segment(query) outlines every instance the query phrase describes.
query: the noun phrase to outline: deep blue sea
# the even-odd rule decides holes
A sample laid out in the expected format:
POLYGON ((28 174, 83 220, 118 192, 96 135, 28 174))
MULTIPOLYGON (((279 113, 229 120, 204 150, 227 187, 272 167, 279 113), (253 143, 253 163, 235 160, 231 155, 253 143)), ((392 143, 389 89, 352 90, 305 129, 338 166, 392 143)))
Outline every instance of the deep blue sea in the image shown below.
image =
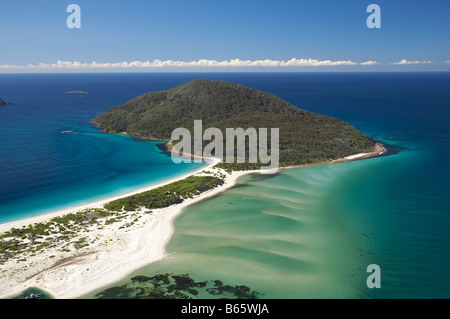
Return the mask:
MULTIPOLYGON (((344 120, 376 139, 391 144, 394 152, 384 157, 295 172, 286 172, 267 180, 251 182, 245 192, 284 184, 282 179, 291 180, 295 177, 303 187, 310 182, 315 188, 309 194, 320 193, 320 202, 329 219, 338 224, 350 244, 359 249, 364 262, 377 264, 381 267, 382 289, 369 289, 362 283, 344 288, 362 298, 450 298, 450 170, 447 162, 450 154, 450 73, 163 73, 147 74, 0 75, 0 97, 16 104, 0 107, 0 223, 119 193, 194 169, 191 165, 182 166, 173 164, 170 158, 158 149, 155 142, 142 142, 125 136, 98 133, 89 123, 97 114, 140 94, 167 89, 197 78, 230 81, 272 93, 300 108, 344 120), (89 91, 83 97, 64 93, 72 90, 89 91), (71 134, 60 134, 64 130, 77 130, 71 134)), ((317 286, 312 296, 300 291, 286 290, 286 298, 317 297, 317 291, 326 290, 326 286, 317 286)), ((177 221, 175 232, 188 228, 190 217, 183 215, 177 221)), ((230 192, 236 204, 245 204, 246 197, 230 192)), ((184 248, 175 237, 172 252, 184 248)), ((186 263, 183 273, 192 273, 186 263)), ((302 200, 309 191, 302 189, 302 200)), ((260 290, 271 287, 261 284, 260 290)))
POLYGON ((0 95, 4 100, 15 104, 0 107, 0 223, 50 212, 61 209, 88 203, 154 184, 199 168, 202 164, 175 164, 169 156, 158 148, 158 142, 140 141, 124 135, 100 133, 90 122, 100 113, 143 93, 168 88, 182 82, 174 78, 168 81, 153 76, 133 75, 0 75, 0 95), (86 94, 69 94, 65 93, 74 90, 89 92, 86 94), (60 133, 69 130, 77 131, 69 134, 60 133))

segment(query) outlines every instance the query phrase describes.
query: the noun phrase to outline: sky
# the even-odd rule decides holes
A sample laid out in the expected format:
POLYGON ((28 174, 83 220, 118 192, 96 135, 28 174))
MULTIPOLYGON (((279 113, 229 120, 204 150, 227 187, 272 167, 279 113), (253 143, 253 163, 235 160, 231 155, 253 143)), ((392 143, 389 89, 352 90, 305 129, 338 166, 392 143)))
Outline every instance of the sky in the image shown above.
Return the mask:
POLYGON ((27 72, 81 72, 246 71, 450 71, 450 0, 281 0, 134 0, 120 1, 84 0, 0 0, 0 73, 27 72), (365 12, 370 4, 377 4, 380 9, 380 28, 368 28, 367 19, 373 12, 365 12), (71 3, 80 7, 80 28, 68 28, 67 19, 72 13, 66 10, 71 3))

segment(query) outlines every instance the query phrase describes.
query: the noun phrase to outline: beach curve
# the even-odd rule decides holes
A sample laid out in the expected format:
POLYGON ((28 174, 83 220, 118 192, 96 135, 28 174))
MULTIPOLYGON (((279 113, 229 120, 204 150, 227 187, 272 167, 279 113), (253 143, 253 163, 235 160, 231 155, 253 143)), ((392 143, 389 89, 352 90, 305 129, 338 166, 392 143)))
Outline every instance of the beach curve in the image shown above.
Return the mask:
MULTIPOLYGON (((216 159, 204 159, 210 161, 208 165, 188 174, 142 189, 96 202, 63 210, 48 214, 0 225, 0 234, 10 229, 44 221, 54 217, 76 212, 85 208, 102 207, 106 202, 139 193, 165 185, 208 170, 214 170, 219 171, 226 176, 224 184, 180 203, 169 207, 155 210, 150 214, 142 213, 139 223, 124 231, 115 226, 103 230, 98 229, 88 235, 89 239, 101 238, 98 244, 90 246, 88 250, 77 255, 68 256, 56 251, 49 251, 37 256, 28 258, 24 265, 19 265, 15 262, 7 265, 0 276, 0 298, 8 298, 18 294, 29 287, 38 287, 50 293, 54 298, 65 299, 76 298, 118 281, 139 268, 164 258, 166 254, 165 249, 173 233, 173 221, 186 207, 203 200, 214 196, 234 186, 238 178, 244 175, 254 173, 268 173, 263 170, 239 171, 229 173, 217 168, 212 168, 220 161, 216 159)), ((322 165, 350 161, 379 155, 387 150, 378 142, 376 149, 372 152, 354 155, 341 159, 320 164, 322 165)), ((301 166, 279 168, 284 169, 308 166, 312 165, 299 165, 301 166)))

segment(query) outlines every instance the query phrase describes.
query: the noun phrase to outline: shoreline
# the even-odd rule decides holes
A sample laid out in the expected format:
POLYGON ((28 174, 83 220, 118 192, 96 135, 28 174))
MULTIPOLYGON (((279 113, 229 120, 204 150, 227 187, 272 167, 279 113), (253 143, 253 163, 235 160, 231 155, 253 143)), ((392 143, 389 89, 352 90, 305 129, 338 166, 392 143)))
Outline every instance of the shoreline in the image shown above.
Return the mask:
MULTIPOLYGON (((70 299, 82 296, 118 281, 137 269, 162 259, 166 256, 166 246, 173 234, 173 221, 186 207, 219 194, 234 186, 239 177, 249 174, 267 174, 266 170, 235 171, 230 174, 219 168, 212 168, 220 161, 216 159, 204 158, 209 162, 207 166, 175 178, 141 189, 88 204, 57 211, 47 214, 7 223, 0 225, 0 234, 12 228, 18 228, 32 224, 47 221, 52 218, 76 212, 88 208, 98 208, 113 200, 144 192, 206 171, 218 172, 226 176, 224 184, 180 203, 165 208, 153 210, 152 215, 141 212, 140 223, 124 231, 120 230, 117 225, 105 229, 95 229, 87 238, 94 241, 99 237, 103 240, 102 244, 91 245, 86 251, 82 251, 77 255, 60 253, 55 259, 51 260, 57 254, 56 249, 49 251, 26 262, 20 271, 16 269, 20 267, 16 262, 6 263, 7 267, 0 276, 0 298, 7 298, 18 294, 30 287, 37 287, 46 291, 58 299, 70 299), (6 275, 8 268, 13 272, 21 272, 21 276, 6 275)), ((382 143, 377 142, 374 151, 352 155, 341 159, 325 162, 277 168, 281 170, 303 167, 340 163, 382 155, 386 150, 382 143)))
POLYGON ((181 176, 172 178, 168 180, 163 181, 153 185, 141 188, 118 195, 116 195, 89 203, 71 207, 64 209, 59 210, 44 214, 25 218, 13 221, 4 223, 0 223, 0 234, 12 228, 17 228, 31 224, 36 223, 42 222, 52 218, 79 211, 89 208, 100 208, 105 204, 114 200, 148 191, 149 190, 163 186, 176 181, 184 179, 201 171, 209 169, 213 166, 217 164, 213 159, 205 159, 205 161, 212 161, 206 166, 198 169, 192 172, 187 173, 181 176))
POLYGON ((323 162, 307 164, 280 167, 279 170, 291 169, 293 168, 308 167, 315 166, 328 165, 338 163, 342 163, 357 160, 375 157, 379 156, 387 152, 387 150, 384 146, 384 144, 380 142, 376 142, 375 146, 375 150, 372 151, 367 153, 361 153, 352 155, 342 158, 334 160, 323 162))

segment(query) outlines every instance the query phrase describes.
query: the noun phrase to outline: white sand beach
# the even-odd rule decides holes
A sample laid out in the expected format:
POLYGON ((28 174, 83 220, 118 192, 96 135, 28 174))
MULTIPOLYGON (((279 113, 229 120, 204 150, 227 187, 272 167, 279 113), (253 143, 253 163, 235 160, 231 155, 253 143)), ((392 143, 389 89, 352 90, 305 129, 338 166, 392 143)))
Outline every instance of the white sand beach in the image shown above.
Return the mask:
POLYGON ((224 170, 210 168, 218 162, 214 159, 207 166, 189 174, 143 189, 90 204, 72 208, 45 215, 26 219, 6 224, 0 225, 0 232, 4 232, 12 228, 18 228, 35 223, 47 221, 54 217, 76 212, 88 208, 100 208, 106 203, 115 199, 143 192, 196 174, 201 175, 203 171, 220 172, 226 175, 224 184, 178 204, 166 208, 152 210, 151 215, 143 211, 135 212, 125 223, 133 219, 139 219, 133 226, 120 229, 123 223, 106 226, 99 230, 96 226, 87 233, 83 232, 79 234, 79 238, 83 238, 90 243, 87 247, 75 252, 66 252, 56 248, 51 248, 35 256, 26 256, 26 261, 9 260, 2 266, 0 276, 0 298, 7 298, 13 296, 30 287, 38 287, 52 294, 54 298, 65 299, 70 299, 78 297, 119 280, 135 270, 165 257, 165 247, 172 235, 172 221, 185 207, 218 194, 233 186, 238 178, 243 175, 260 171, 245 171, 228 174, 224 170))
MULTIPOLYGON (((106 224, 101 227, 95 225, 85 231, 80 232, 74 240, 80 239, 88 243, 85 247, 75 250, 66 250, 59 246, 46 249, 38 254, 29 254, 19 259, 10 258, 1 266, 0 275, 0 298, 7 298, 18 294, 29 287, 37 287, 50 293, 55 298, 67 299, 76 298, 117 281, 134 271, 146 265, 159 260, 165 257, 165 248, 173 232, 172 223, 174 219, 186 207, 200 201, 218 194, 232 187, 240 176, 252 173, 268 173, 264 170, 244 171, 234 172, 230 174, 221 169, 212 167, 217 164, 218 159, 209 159, 209 165, 194 172, 146 188, 86 205, 80 206, 14 222, 0 225, 0 234, 11 229, 47 221, 56 216, 60 216, 90 208, 101 208, 106 203, 116 199, 136 194, 168 184, 195 174, 200 175, 207 171, 211 174, 218 173, 225 177, 224 184, 180 203, 166 208, 152 210, 151 214, 144 210, 135 212, 129 212, 130 216, 121 223, 106 224)), ((376 155, 385 151, 381 144, 377 144, 375 152, 354 155, 328 163, 333 163, 358 159, 376 155)))

